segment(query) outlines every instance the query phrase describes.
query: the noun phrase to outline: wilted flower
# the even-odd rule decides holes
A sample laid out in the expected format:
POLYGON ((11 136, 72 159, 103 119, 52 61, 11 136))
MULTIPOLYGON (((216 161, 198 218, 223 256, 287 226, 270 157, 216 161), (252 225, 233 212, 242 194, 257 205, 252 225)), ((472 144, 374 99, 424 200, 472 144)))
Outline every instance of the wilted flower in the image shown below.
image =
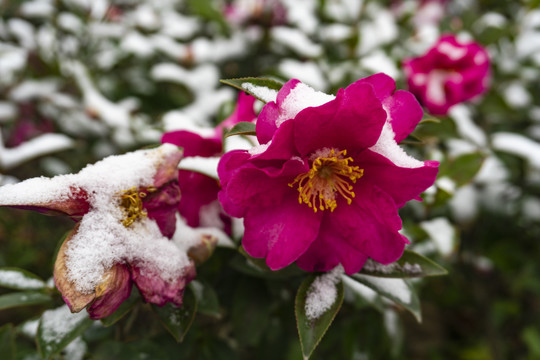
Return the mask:
POLYGON ((86 307, 92 318, 102 318, 111 314, 130 294, 133 281, 146 301, 160 306, 170 302, 178 306, 182 304, 184 288, 195 276, 194 262, 187 255, 189 249, 209 241, 205 239, 184 241, 181 234, 175 233, 180 192, 177 177, 177 166, 183 154, 176 146, 166 144, 156 149, 138 151, 118 156, 111 156, 74 174, 57 176, 53 178, 36 178, 0 188, 0 205, 34 210, 50 214, 65 214, 77 221, 75 228, 68 234, 59 251, 54 268, 54 280, 65 301, 74 313, 86 307))
POLYGON ((432 114, 439 115, 445 115, 451 106, 469 100, 486 91, 488 87, 489 77, 489 58, 485 49, 475 42, 462 42, 453 35, 444 35, 438 41, 426 54, 420 57, 405 60, 403 64, 408 83, 409 89, 432 114))
POLYGON ((327 271, 341 263, 348 274, 359 271, 368 257, 386 265, 400 257, 408 240, 399 233, 401 222, 397 209, 412 199, 419 199, 418 195, 435 181, 438 163, 430 161, 422 162, 407 155, 398 145, 415 127, 422 117, 422 110, 412 94, 402 90, 394 92, 396 83, 385 74, 377 74, 354 83, 333 96, 317 92, 297 80, 288 81, 278 93, 276 101, 267 103, 257 119, 257 137, 261 145, 248 151, 238 150, 227 152, 219 163, 218 171, 223 190, 219 194, 220 201, 230 215, 244 218, 245 232, 242 245, 250 255, 260 258, 265 257, 269 268, 276 270, 293 263, 308 271, 327 271))
MULTIPOLYGON (((207 227, 217 227, 230 234, 231 220, 224 212, 217 198, 220 187, 217 180, 202 173, 188 170, 179 170, 179 184, 182 191, 182 196, 178 208, 181 215, 185 218, 188 225, 195 228, 200 226, 207 227)), ((236 107, 232 114, 215 128, 207 137, 187 130, 181 130, 165 133, 162 138, 162 143, 170 143, 184 148, 184 157, 209 157, 220 156, 223 151, 223 132, 241 121, 253 121, 256 117, 253 106, 256 99, 244 93, 240 93, 236 107)))

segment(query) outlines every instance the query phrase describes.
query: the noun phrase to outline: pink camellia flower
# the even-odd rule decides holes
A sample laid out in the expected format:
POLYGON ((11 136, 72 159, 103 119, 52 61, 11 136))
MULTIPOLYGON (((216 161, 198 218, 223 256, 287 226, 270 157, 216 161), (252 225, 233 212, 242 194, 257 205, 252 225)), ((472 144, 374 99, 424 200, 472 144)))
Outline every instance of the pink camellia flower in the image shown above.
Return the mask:
MULTIPOLYGON (((190 227, 216 227, 230 234, 231 220, 224 212, 217 199, 220 188, 218 180, 198 172, 187 170, 179 170, 179 185, 183 194, 178 206, 179 211, 190 227)), ((220 156, 223 151, 223 132, 241 121, 253 122, 256 117, 253 107, 256 99, 244 93, 240 93, 236 107, 232 114, 222 122, 206 137, 187 130, 182 130, 165 133, 162 137, 162 143, 170 143, 184 148, 184 157, 211 157, 220 156)))
POLYGON ((278 93, 276 101, 266 103, 257 120, 256 131, 260 145, 248 151, 236 150, 225 153, 219 164, 218 171, 222 187, 219 198, 225 210, 232 216, 244 218, 245 231, 243 239, 243 247, 252 257, 265 258, 267 265, 275 271, 295 262, 301 268, 308 271, 327 271, 341 264, 349 275, 359 271, 368 258, 384 264, 392 263, 400 257, 408 240, 400 234, 401 224, 397 209, 412 199, 419 199, 418 195, 433 183, 438 169, 438 163, 431 161, 422 162, 407 155, 398 145, 415 127, 422 117, 422 109, 412 94, 401 90, 395 91, 394 80, 382 73, 358 81, 339 91, 335 97, 316 91, 297 80, 289 80, 278 93))
POLYGON ((33 210, 48 214, 61 214, 70 216, 78 223, 64 241, 58 253, 54 268, 54 282, 72 312, 78 312, 86 307, 91 318, 98 319, 111 315, 129 295, 134 283, 146 301, 161 306, 169 302, 181 306, 185 287, 195 276, 195 265, 187 253, 201 247, 206 248, 216 242, 208 238, 184 240, 175 230, 180 193, 176 169, 183 153, 174 145, 166 144, 152 150, 143 150, 107 158, 93 165, 88 166, 76 174, 62 175, 51 178, 33 178, 17 184, 0 187, 0 205, 33 210))
POLYGON ((444 35, 438 41, 426 54, 420 57, 405 60, 403 64, 408 83, 409 89, 432 114, 439 115, 445 115, 451 106, 471 99, 487 91, 489 80, 489 58, 485 49, 475 42, 461 42, 453 35, 444 35))

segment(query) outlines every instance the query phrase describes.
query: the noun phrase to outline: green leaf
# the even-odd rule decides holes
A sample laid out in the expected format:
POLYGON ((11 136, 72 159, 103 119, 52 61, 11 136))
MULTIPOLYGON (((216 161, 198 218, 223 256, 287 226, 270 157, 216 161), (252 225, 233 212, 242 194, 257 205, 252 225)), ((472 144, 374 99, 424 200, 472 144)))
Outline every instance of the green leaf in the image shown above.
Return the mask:
POLYGON ((274 100, 277 95, 277 91, 279 91, 284 84, 279 81, 267 78, 247 77, 245 78, 228 79, 220 80, 221 83, 232 86, 253 96, 262 102, 267 103, 274 100))
POLYGON ((15 331, 12 324, 6 324, 0 328, 0 352, 2 359, 7 360, 14 360, 16 354, 15 335, 15 331))
POLYGON ((39 292, 18 292, 14 293, 11 293, 0 296, 0 310, 17 307, 27 306, 34 305, 47 304, 52 301, 51 297, 47 294, 39 292))
MULTIPOLYGON (((298 290, 295 302, 295 312, 302 351, 304 360, 309 359, 314 350, 320 342, 341 307, 343 300, 343 282, 336 283, 336 289, 337 295, 333 303, 328 310, 318 317, 314 319, 310 318, 306 313, 306 300, 310 291, 311 286, 318 276, 311 275, 305 279, 298 290)), ((329 274, 319 275, 322 276, 329 276, 329 274)))
POLYGON ((198 304, 198 312, 202 314, 218 318, 222 317, 221 316, 221 311, 219 301, 216 293, 214 289, 209 285, 197 280, 193 280, 189 285, 194 294, 198 304))
POLYGON ((410 312, 411 312, 418 322, 421 322, 421 315, 420 302, 417 294, 411 283, 407 279, 385 278, 359 274, 355 274, 350 277, 358 282, 367 287, 373 290, 380 295, 385 297, 401 305, 410 312))
POLYGON ((201 18, 204 19, 217 22, 220 26, 223 33, 228 33, 228 27, 227 23, 224 18, 222 13, 216 7, 214 1, 208 0, 188 0, 187 4, 194 15, 196 15, 201 18))
POLYGON ((138 291, 132 291, 130 297, 123 302, 115 311, 114 313, 107 317, 100 319, 101 323, 106 327, 108 327, 114 324, 121 319, 130 312, 139 301, 140 300, 140 296, 138 291))
POLYGON ((237 123, 234 127, 225 134, 225 137, 227 137, 235 135, 256 135, 255 128, 255 124, 248 122, 247 122, 242 121, 237 123))
POLYGON ((480 169, 485 159, 485 155, 479 152, 474 152, 461 155, 452 160, 441 163, 439 173, 439 177, 449 177, 455 182, 458 187, 466 184, 470 182, 480 169))
POLYGON ((152 308, 156 313, 165 329, 175 338, 177 342, 181 342, 191 326, 198 308, 198 302, 192 290, 188 287, 184 293, 183 304, 180 308, 176 307, 170 303, 168 303, 161 307, 152 304, 152 308))
POLYGON ((409 250, 405 250, 401 258, 397 261, 388 265, 383 265, 372 260, 368 260, 360 272, 360 273, 373 276, 392 278, 409 278, 446 275, 447 271, 442 267, 428 258, 409 250))
POLYGON ((37 343, 39 352, 42 358, 46 359, 50 359, 53 355, 57 354, 85 331, 93 322, 87 316, 86 310, 75 314, 71 313, 67 305, 65 305, 56 309, 45 311, 42 316, 39 323, 37 337, 37 343))
POLYGON ((4 267, 0 269, 0 286, 12 289, 19 290, 42 290, 47 287, 45 281, 44 281, 36 275, 23 269, 12 267, 4 267))

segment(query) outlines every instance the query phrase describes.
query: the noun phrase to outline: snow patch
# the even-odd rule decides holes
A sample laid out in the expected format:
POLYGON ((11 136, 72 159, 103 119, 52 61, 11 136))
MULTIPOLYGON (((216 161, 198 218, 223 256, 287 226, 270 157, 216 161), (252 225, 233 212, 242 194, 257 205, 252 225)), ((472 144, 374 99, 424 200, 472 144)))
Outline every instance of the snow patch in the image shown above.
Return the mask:
POLYGON ((332 270, 315 278, 307 292, 305 307, 305 311, 306 317, 310 320, 316 320, 323 314, 330 309, 337 299, 337 288, 336 286, 344 273, 344 268, 340 265, 332 270))

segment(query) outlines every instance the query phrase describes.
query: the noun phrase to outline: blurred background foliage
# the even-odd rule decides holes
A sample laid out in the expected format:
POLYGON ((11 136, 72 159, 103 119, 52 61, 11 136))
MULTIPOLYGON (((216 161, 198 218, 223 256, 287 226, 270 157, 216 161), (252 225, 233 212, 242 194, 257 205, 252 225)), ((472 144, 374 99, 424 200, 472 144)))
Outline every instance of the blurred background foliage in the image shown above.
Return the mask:
MULTIPOLYGON (((424 0, 365 1, 349 0, 116 0, 42 0, 24 1, 2 0, 0 8, 0 185, 38 176, 74 172, 110 154, 121 153, 159 142, 162 133, 182 127, 186 121, 198 127, 212 127, 231 113, 236 97, 235 91, 220 84, 218 80, 248 76, 265 76, 283 80, 295 77, 328 94, 362 77, 383 71, 395 78, 399 88, 407 88, 400 64, 404 58, 422 54, 443 32, 469 36, 487 48, 493 65, 489 92, 443 117, 421 124, 404 145, 419 158, 441 160, 441 173, 435 186, 426 192, 423 202, 406 205, 400 212, 413 249, 432 258, 449 270, 448 276, 416 281, 424 320, 420 324, 408 313, 391 303, 375 304, 346 292, 343 306, 312 359, 540 359, 540 124, 540 102, 534 94, 540 92, 540 1, 424 0), (435 4, 443 10, 435 17, 425 9, 435 4)), ((95 323, 55 358, 78 359, 301 359, 294 316, 294 298, 302 277, 279 278, 254 276, 234 265, 239 254, 220 247, 209 261, 199 268, 197 280, 213 291, 201 302, 191 328, 180 344, 166 332, 149 305, 137 302, 132 311, 111 328, 95 323)), ((71 221, 3 207, 0 211, 0 266, 21 267, 47 280, 51 277, 55 250, 63 235, 72 227, 71 221)), ((40 358, 28 324, 45 310, 63 304, 59 294, 53 293, 53 303, 0 310, 0 349, 16 360, 40 358)), ((0 289, 0 296, 12 290, 0 289)))

